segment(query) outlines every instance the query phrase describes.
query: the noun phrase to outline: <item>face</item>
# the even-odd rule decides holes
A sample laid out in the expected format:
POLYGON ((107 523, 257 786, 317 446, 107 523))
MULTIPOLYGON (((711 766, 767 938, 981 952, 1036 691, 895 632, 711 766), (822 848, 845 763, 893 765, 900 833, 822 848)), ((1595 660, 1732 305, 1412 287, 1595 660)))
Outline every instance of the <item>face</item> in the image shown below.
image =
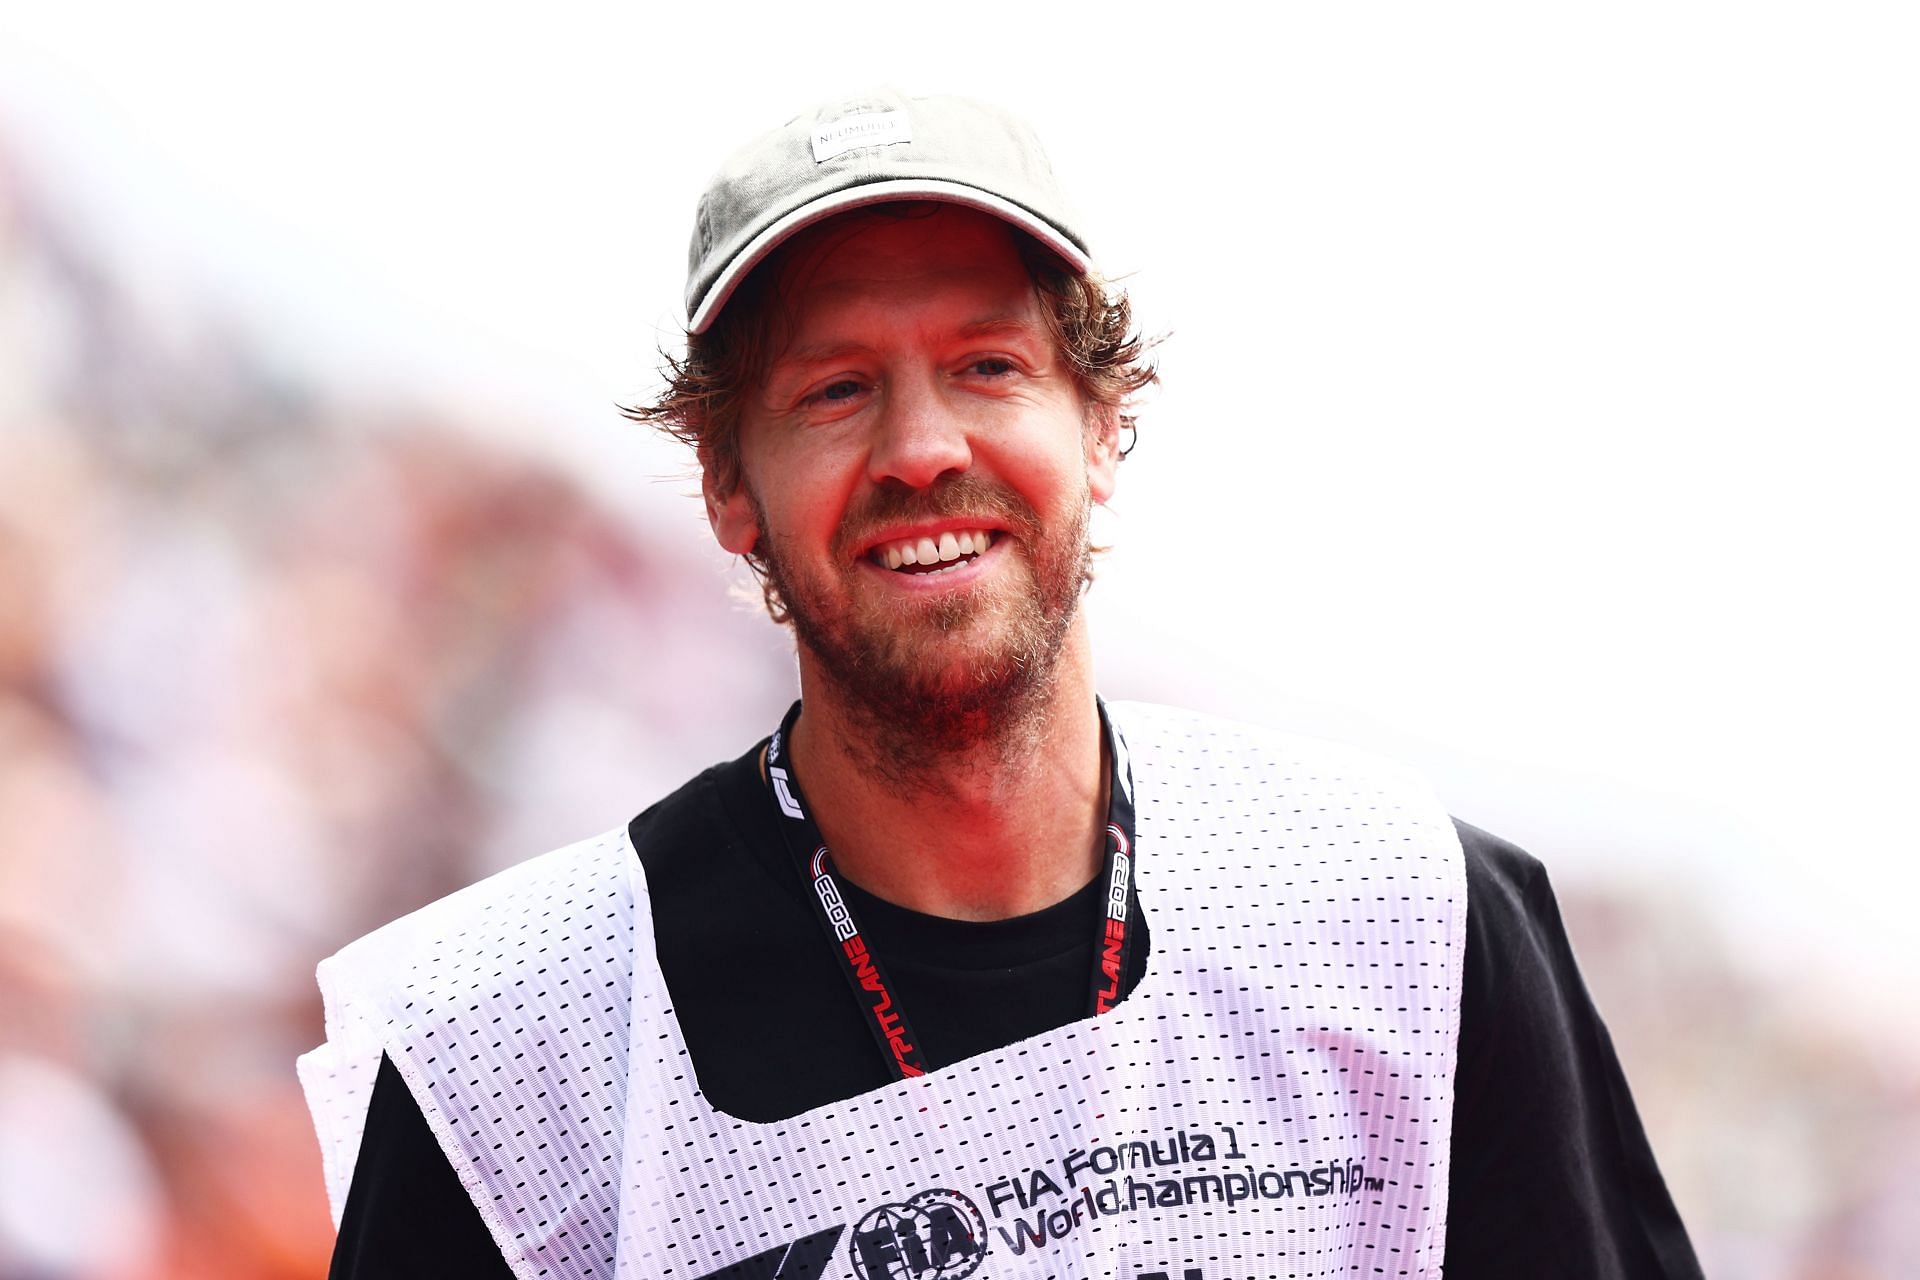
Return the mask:
POLYGON ((740 423, 742 483, 733 493, 707 492, 709 512, 721 543, 734 553, 758 553, 791 613, 806 660, 867 709, 896 718, 992 716, 1049 679, 1075 617, 1088 566, 1087 522, 1090 505, 1111 496, 1118 438, 1110 414, 1091 416, 1046 327, 1041 303, 1009 228, 996 219, 952 205, 833 219, 794 241, 778 267, 774 361, 740 423))

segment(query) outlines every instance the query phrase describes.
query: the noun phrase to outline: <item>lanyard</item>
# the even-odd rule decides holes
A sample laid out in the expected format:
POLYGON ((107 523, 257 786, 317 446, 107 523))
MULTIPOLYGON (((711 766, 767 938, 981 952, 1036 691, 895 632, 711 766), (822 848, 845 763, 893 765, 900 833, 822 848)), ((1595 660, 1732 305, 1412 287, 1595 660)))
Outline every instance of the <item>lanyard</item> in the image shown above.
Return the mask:
MULTIPOLYGON (((837 882, 831 855, 808 814, 790 753, 791 732, 802 708, 796 701, 769 742, 765 759, 767 785, 778 812, 783 839, 810 885, 815 909, 885 1061, 896 1079, 923 1075, 930 1069, 898 998, 877 957, 870 951, 837 882)), ((1097 929, 1088 1008, 1093 1016, 1106 1013, 1119 1003, 1133 940, 1128 922, 1135 902, 1132 779, 1124 742, 1099 703, 1101 727, 1110 746, 1111 772, 1103 881, 1107 888, 1097 929)))

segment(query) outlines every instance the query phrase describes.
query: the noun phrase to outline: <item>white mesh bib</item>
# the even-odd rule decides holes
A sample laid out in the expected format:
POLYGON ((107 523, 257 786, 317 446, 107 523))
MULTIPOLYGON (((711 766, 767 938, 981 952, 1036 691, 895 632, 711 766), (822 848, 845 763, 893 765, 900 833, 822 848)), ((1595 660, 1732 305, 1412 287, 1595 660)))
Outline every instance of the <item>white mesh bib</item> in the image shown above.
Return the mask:
POLYGON ((1417 779, 1358 753, 1152 707, 1109 705, 1133 760, 1138 885, 1152 940, 1146 977, 1118 1010, 771 1125, 718 1114, 701 1097, 653 955, 652 916, 638 862, 621 832, 538 859, 361 940, 322 967, 331 1042, 302 1061, 338 1214, 378 1053, 391 1054, 517 1275, 644 1280, 1032 1278, 1437 1276, 1443 1259, 1452 1092, 1466 904, 1460 849, 1448 818, 1417 779))

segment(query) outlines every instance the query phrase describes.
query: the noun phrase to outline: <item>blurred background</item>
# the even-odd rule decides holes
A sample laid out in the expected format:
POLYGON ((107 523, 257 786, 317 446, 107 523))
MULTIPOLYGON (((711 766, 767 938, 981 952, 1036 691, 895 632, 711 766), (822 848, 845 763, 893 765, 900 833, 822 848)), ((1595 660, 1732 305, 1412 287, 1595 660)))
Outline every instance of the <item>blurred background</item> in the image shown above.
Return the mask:
POLYGON ((620 419, 674 339, 692 202, 726 150, 815 100, 875 83, 996 98, 1031 118, 1162 351, 1164 379, 1096 537, 1113 545, 1089 604, 1107 696, 1165 700, 1366 745, 1424 768, 1455 813, 1527 845, 1552 868, 1575 942, 1709 1275, 1785 1279, 1920 1276, 1920 947, 1916 935, 1914 576, 1920 194, 1916 20, 1900 5, 1339 6, 1232 17, 1209 6, 982 9, 505 8, 0 5, 0 1280, 320 1276, 332 1235, 292 1058, 321 1037, 313 964, 358 933, 503 865, 608 827, 771 729, 795 687, 788 638, 728 593, 740 575, 707 537, 687 458, 620 419))

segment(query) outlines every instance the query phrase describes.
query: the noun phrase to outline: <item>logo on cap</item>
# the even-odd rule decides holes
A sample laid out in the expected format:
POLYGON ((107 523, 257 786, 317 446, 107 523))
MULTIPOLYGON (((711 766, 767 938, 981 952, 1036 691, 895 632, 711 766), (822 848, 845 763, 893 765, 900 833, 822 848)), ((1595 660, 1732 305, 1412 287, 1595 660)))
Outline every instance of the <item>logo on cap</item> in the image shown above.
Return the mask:
POLYGON ((811 148, 815 163, 822 163, 849 151, 862 148, 912 142, 911 123, 907 112, 899 109, 850 115, 828 123, 816 125, 811 136, 811 148))

